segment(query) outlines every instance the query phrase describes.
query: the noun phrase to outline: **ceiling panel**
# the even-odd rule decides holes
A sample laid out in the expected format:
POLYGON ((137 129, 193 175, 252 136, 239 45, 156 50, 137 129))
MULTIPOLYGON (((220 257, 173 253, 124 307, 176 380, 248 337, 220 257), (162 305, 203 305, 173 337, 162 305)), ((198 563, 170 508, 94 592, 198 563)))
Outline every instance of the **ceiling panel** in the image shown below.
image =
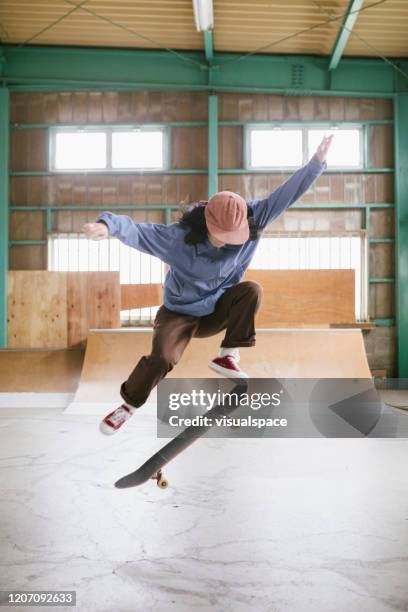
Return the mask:
POLYGON ((88 0, 83 6, 68 14, 74 8, 73 4, 81 4, 78 0, 69 3, 63 0, 0 0, 0 34, 3 42, 20 43, 29 39, 60 18, 67 15, 64 19, 32 40, 30 44, 47 45, 79 45, 105 47, 124 47, 151 48, 170 47, 195 50, 202 48, 202 35, 196 32, 191 0, 151 0, 147 1, 129 0, 88 0), (123 28, 133 30, 128 33, 123 28), (113 20, 117 25, 108 22, 113 20))
MULTIPOLYGON (((81 0, 0 0, 0 35, 2 42, 47 45, 73 45, 102 47, 153 48, 169 47, 182 50, 203 50, 203 36, 195 30, 194 19, 191 0, 88 0, 82 8, 77 8, 81 0)), ((214 0, 215 29, 214 34, 215 50, 226 52, 255 52, 285 54, 313 54, 329 56, 350 0, 214 0)), ((408 57, 408 0, 388 0, 360 13, 344 51, 344 56, 375 56, 380 54, 392 57, 408 57)), ((363 8, 373 4, 374 0, 365 0, 363 8)))

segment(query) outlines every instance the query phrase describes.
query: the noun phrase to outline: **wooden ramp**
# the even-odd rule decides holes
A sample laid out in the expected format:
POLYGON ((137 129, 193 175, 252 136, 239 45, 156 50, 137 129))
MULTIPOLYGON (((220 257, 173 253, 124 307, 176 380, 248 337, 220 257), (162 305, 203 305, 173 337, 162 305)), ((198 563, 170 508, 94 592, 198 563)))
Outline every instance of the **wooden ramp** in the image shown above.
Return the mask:
MULTIPOLYGON (((257 347, 240 349, 242 367, 252 378, 371 378, 361 330, 357 329, 301 328, 257 329, 257 347)), ((140 358, 150 352, 152 332, 151 328, 111 330, 91 330, 88 337, 85 359, 79 385, 74 400, 65 412, 74 413, 88 412, 102 414, 122 401, 119 392, 120 385, 128 376, 140 358)), ((223 334, 209 338, 192 339, 180 362, 168 376, 175 378, 212 378, 218 375, 207 367, 207 363, 217 354, 223 334)), ((153 391, 148 403, 155 403, 156 395, 153 391)))

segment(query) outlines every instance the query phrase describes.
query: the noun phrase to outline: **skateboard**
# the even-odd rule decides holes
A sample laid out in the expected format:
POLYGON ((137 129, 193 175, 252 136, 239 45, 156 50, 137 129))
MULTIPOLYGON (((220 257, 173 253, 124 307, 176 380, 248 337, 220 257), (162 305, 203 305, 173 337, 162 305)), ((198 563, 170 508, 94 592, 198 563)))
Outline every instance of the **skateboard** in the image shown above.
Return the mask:
MULTIPOLYGON (((162 469, 168 463, 205 434, 210 429, 215 425, 192 426, 188 427, 164 446, 135 471, 121 478, 115 482, 115 487, 121 489, 138 486, 150 480, 155 480, 158 487, 164 489, 168 487, 168 481, 164 476, 162 469)), ((239 395, 247 391, 247 383, 242 378, 239 381, 229 393, 237 393, 238 402, 227 407, 223 405, 217 405, 206 413, 207 417, 215 419, 229 414, 239 407, 239 395)))

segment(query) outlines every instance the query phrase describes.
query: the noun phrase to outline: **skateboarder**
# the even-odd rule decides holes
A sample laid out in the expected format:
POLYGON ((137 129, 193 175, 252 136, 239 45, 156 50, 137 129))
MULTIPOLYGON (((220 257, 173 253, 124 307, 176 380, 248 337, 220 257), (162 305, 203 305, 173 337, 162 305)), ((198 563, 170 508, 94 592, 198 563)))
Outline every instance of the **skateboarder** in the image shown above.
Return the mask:
POLYGON ((169 265, 164 284, 164 304, 159 308, 154 323, 151 353, 141 358, 127 380, 122 383, 120 393, 124 403, 104 418, 99 429, 106 434, 115 433, 146 401, 151 391, 178 362, 192 337, 207 337, 226 330, 218 355, 209 363, 209 367, 224 376, 232 378, 249 378, 240 367, 239 347, 250 347, 255 345, 255 330, 254 319, 262 298, 262 287, 256 282, 240 281, 254 254, 263 230, 275 219, 304 194, 327 166, 325 159, 332 140, 330 135, 324 138, 310 161, 267 197, 247 202, 238 194, 228 191, 218 192, 207 202, 200 202, 182 216, 180 222, 169 225, 143 223, 137 224, 128 216, 104 212, 92 223, 86 224, 83 229, 86 236, 93 240, 102 240, 111 236, 136 249, 157 257, 169 265))

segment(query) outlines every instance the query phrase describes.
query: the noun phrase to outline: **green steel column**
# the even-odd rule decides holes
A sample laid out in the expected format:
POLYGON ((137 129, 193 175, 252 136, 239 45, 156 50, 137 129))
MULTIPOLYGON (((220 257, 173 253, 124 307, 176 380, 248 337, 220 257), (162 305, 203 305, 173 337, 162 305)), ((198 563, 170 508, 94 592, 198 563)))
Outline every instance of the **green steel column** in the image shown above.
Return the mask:
POLYGON ((363 4, 363 0, 349 0, 349 3, 335 42, 331 54, 329 66, 329 71, 337 68, 350 35, 359 14, 359 11, 363 4))
POLYGON ((395 117, 394 129, 395 139, 395 212, 396 238, 396 306, 397 336, 398 376, 402 378, 408 378, 408 252, 408 92, 397 94, 394 101, 395 117))
POLYGON ((211 64, 213 62, 214 56, 213 34, 213 32, 211 31, 205 31, 204 34, 204 39, 205 55, 207 64, 211 64))
POLYGON ((0 250, 1 248, 0 257, 0 348, 7 348, 7 287, 8 265, 8 252, 9 204, 8 200, 9 168, 9 89, 0 86, 0 250))
POLYGON ((218 191, 218 97, 215 95, 210 95, 208 99, 208 197, 210 197, 218 191))

